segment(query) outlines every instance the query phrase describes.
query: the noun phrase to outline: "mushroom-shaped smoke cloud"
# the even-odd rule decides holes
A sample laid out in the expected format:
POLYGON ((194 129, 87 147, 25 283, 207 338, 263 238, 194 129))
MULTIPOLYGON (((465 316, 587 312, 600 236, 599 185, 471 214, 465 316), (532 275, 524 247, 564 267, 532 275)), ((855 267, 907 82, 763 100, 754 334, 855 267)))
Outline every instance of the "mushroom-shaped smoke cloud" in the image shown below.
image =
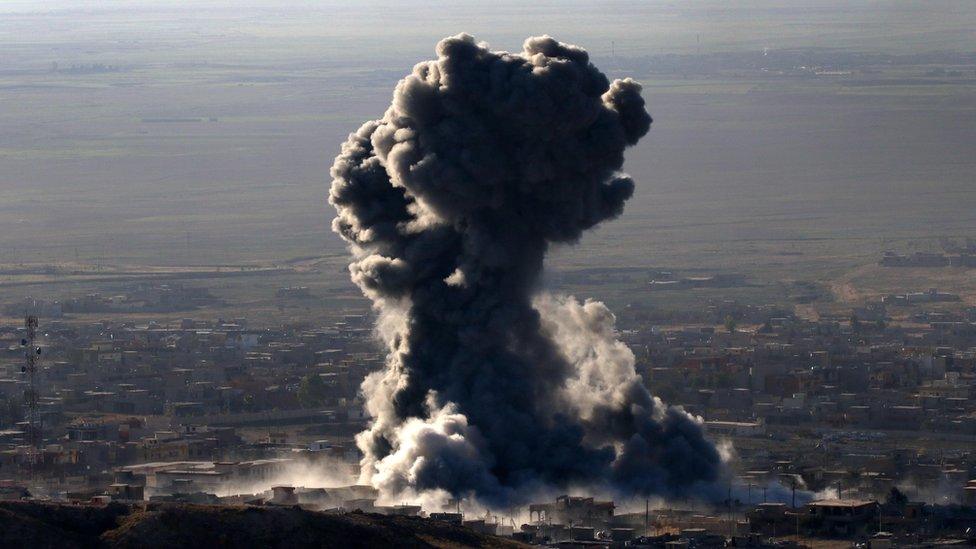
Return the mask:
POLYGON ((392 104, 381 119, 368 122, 348 138, 333 166, 330 202, 339 211, 332 228, 350 243, 354 257, 350 275, 379 310, 378 329, 389 349, 386 369, 368 376, 362 388, 373 424, 356 439, 363 452, 362 478, 390 495, 441 490, 496 506, 516 502, 534 487, 591 484, 632 494, 673 495, 716 479, 723 463, 715 446, 704 438, 700 420, 651 396, 635 372, 632 352, 615 338, 612 314, 600 303, 547 296, 536 289, 549 243, 574 243, 584 230, 620 214, 635 185, 621 170, 625 148, 636 143, 651 127, 638 82, 628 79, 611 82, 590 63, 586 51, 545 36, 527 39, 520 54, 492 51, 463 34, 439 42, 436 61, 422 62, 396 86, 392 104))

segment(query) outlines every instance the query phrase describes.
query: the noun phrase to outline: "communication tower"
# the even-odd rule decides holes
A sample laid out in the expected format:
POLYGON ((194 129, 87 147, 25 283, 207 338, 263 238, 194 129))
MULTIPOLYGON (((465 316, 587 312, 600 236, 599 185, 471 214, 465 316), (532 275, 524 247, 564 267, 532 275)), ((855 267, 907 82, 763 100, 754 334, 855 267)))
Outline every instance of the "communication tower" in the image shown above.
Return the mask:
POLYGON ((28 464, 33 478, 33 471, 38 455, 39 446, 41 439, 40 433, 41 428, 38 410, 38 392, 36 382, 36 374, 37 362, 42 351, 36 344, 36 333, 38 325, 38 318, 33 315, 27 315, 25 319, 26 334, 21 343, 25 353, 25 362, 23 370, 28 379, 28 386, 24 393, 27 412, 27 422, 28 464))

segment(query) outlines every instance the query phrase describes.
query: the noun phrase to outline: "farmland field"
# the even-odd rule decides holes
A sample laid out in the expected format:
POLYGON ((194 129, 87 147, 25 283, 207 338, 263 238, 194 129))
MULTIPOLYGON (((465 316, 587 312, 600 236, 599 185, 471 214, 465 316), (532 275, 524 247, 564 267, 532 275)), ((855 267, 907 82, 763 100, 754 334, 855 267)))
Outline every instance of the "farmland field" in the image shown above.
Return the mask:
MULTIPOLYGON (((885 273, 854 270, 876 262, 882 250, 935 251, 944 239, 976 238, 976 158, 970 148, 976 137, 976 66, 926 60, 879 66, 868 61, 849 71, 780 74, 745 65, 703 70, 699 60, 719 53, 808 48, 825 38, 817 32, 830 11, 814 7, 785 9, 759 34, 749 30, 749 2, 734 10, 716 2, 685 9, 662 3, 619 2, 591 16, 602 24, 581 26, 542 7, 522 12, 503 2, 490 17, 478 17, 462 5, 434 11, 409 3, 402 11, 372 2, 353 9, 328 2, 313 9, 260 7, 237 11, 224 4, 207 4, 193 20, 148 2, 101 10, 95 4, 33 11, 29 2, 6 4, 0 26, 4 52, 0 70, 0 265, 70 265, 64 271, 96 269, 94 279, 63 274, 43 283, 17 274, 0 274, 0 299, 79 292, 99 287, 98 278, 114 269, 273 267, 303 258, 317 258, 315 268, 209 281, 242 309, 268 304, 258 299, 280 285, 306 284, 333 298, 353 299, 356 293, 344 275, 345 250, 329 229, 328 168, 346 134, 384 111, 396 82, 418 60, 430 57, 437 38, 466 30, 500 48, 515 49, 524 36, 544 31, 592 50, 594 61, 611 75, 640 78, 656 124, 647 138, 628 154, 627 168, 639 185, 623 216, 586 236, 578 245, 555 248, 549 260, 553 271, 624 267, 744 273, 759 286, 728 293, 745 299, 764 300, 779 280, 849 281, 870 293, 885 273), (395 35, 369 33, 395 15, 417 23, 395 35), (653 60, 674 53, 680 70, 665 72, 653 60), (656 27, 633 24, 626 13, 636 10, 656 27), (78 10, 91 10, 83 26, 71 25, 78 10), (492 22, 516 18, 500 35, 492 22), (148 34, 139 22, 154 22, 148 34)), ((960 7, 957 21, 934 23, 926 33, 892 34, 891 29, 923 27, 924 14, 892 2, 882 32, 868 3, 853 3, 845 22, 832 25, 836 52, 972 51, 974 8, 960 7)), ((631 300, 633 282, 566 288, 617 301, 631 300)), ((947 289, 967 284, 965 274, 944 279, 947 289)), ((899 289, 898 280, 885 280, 884 290, 899 289)), ((652 298, 681 301, 686 293, 652 298)))

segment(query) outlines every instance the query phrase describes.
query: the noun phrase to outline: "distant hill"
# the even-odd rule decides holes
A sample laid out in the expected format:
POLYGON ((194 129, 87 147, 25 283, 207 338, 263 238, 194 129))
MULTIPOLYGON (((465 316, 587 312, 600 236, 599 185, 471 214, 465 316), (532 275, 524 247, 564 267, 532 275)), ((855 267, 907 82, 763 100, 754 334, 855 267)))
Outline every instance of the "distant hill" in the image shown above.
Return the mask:
POLYGON ((411 517, 396 517, 358 513, 334 515, 287 507, 215 506, 175 504, 150 504, 144 507, 115 504, 103 506, 70 505, 15 501, 0 502, 0 547, 21 547, 71 549, 76 548, 154 548, 205 547, 358 548, 387 547, 410 548, 516 548, 525 546, 505 539, 482 534, 446 523, 411 517))

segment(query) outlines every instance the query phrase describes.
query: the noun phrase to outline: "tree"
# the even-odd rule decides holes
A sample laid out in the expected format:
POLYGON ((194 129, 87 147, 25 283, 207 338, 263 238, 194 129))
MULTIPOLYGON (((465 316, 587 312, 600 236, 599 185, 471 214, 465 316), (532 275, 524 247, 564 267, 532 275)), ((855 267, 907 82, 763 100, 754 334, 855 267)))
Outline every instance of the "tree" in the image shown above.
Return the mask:
POLYGON ((243 407, 245 411, 251 412, 255 411, 255 407, 254 403, 255 399, 255 394, 249 393, 244 396, 243 401, 243 407))
POLYGON ((900 490, 896 487, 892 487, 886 499, 886 503, 893 506, 900 508, 904 507, 908 502, 908 497, 900 490))
POLYGON ((325 403, 328 396, 328 386, 319 375, 313 373, 304 377, 301 382, 298 391, 298 399, 302 407, 307 408, 312 408, 321 406, 325 403))
POLYGON ((729 334, 733 334, 737 326, 737 322, 732 315, 726 315, 724 322, 724 326, 729 334))

